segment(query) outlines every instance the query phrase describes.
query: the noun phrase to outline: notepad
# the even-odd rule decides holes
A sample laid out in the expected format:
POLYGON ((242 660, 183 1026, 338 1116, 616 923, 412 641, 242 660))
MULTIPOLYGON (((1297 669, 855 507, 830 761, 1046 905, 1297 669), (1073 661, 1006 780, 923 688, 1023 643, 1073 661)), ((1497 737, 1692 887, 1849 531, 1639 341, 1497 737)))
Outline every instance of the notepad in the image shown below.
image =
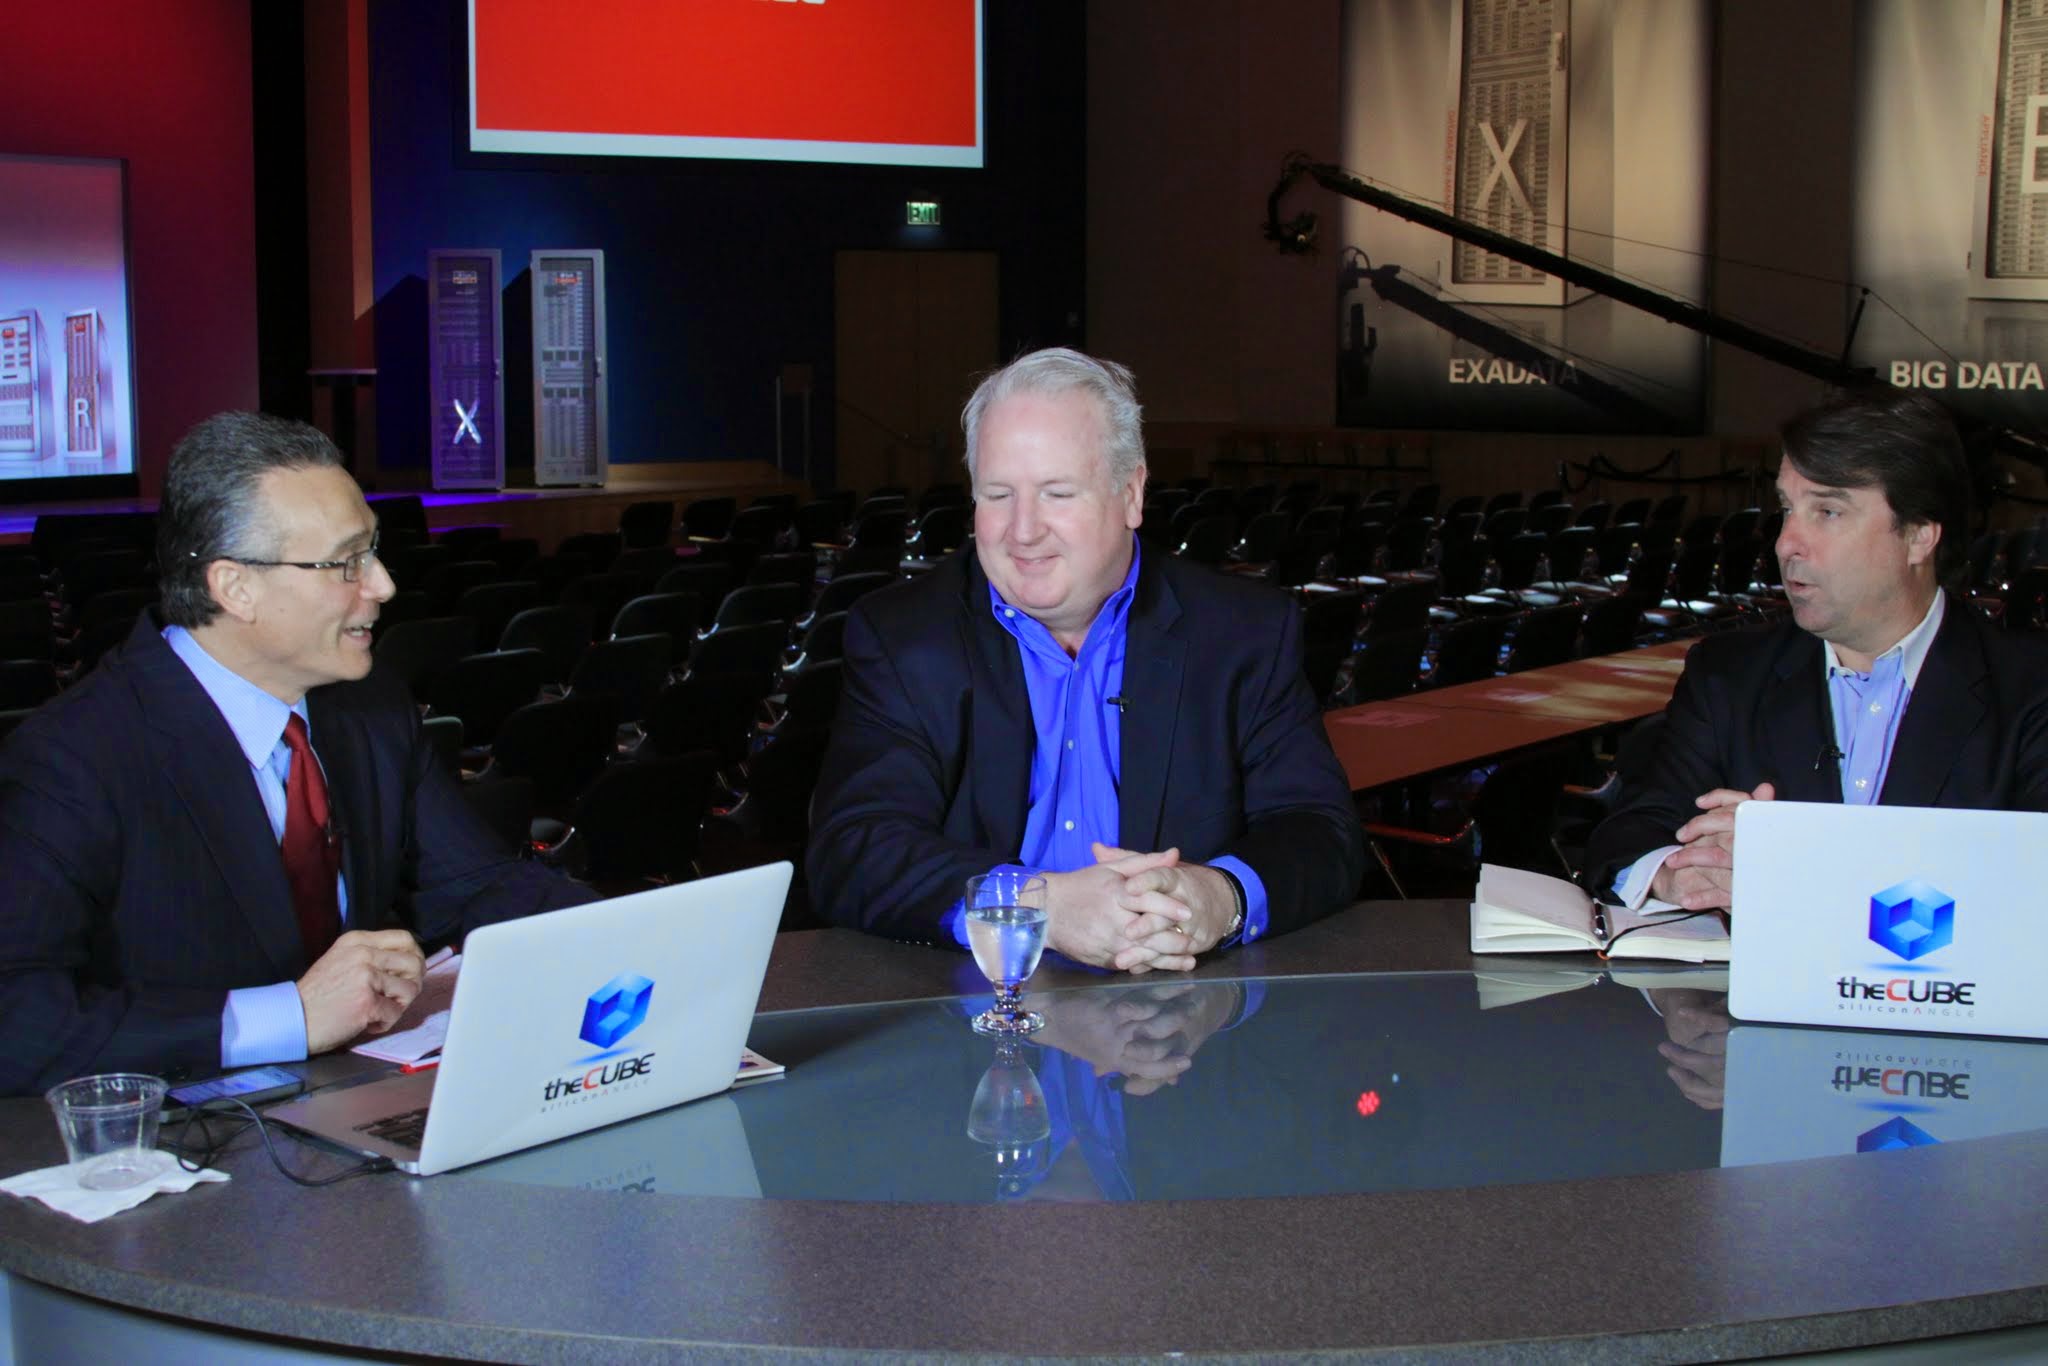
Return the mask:
POLYGON ((1658 958, 1695 962, 1724 962, 1730 957, 1727 922, 1717 913, 1691 914, 1679 908, 1638 911, 1597 903, 1570 881, 1530 871, 1484 864, 1471 909, 1470 949, 1475 953, 1495 954, 1594 951, 1613 957, 1658 958))

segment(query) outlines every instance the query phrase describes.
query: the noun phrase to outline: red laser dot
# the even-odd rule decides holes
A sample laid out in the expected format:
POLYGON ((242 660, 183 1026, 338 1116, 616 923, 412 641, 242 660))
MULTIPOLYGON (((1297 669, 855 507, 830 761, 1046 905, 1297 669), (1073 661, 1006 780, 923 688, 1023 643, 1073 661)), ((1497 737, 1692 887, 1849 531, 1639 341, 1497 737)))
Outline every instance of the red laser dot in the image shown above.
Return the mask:
POLYGON ((1369 1117, 1376 1113, 1381 1105, 1381 1099, 1379 1093, 1373 1089, 1361 1093, 1356 1102, 1356 1108, 1361 1117, 1369 1117))

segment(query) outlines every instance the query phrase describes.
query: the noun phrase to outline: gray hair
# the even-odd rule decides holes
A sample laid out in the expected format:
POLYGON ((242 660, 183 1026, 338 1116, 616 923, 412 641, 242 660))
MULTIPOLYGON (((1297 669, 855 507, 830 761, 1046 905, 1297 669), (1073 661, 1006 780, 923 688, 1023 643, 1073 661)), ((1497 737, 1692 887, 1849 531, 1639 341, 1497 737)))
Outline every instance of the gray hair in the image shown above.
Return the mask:
POLYGON ((161 615, 165 622, 191 628, 204 626, 220 613, 207 582, 208 565, 222 558, 275 558, 275 547, 260 548, 252 543, 265 531, 275 537, 274 529, 258 526, 265 516, 259 492, 262 479, 271 470, 343 465, 341 453, 327 436, 304 422, 259 413, 229 411, 204 419, 185 434, 173 449, 159 506, 157 540, 161 615))
POLYGON ((980 428, 989 409, 999 401, 1020 393, 1050 395, 1079 390, 1095 400, 1104 428, 1104 452, 1110 489, 1122 490, 1145 460, 1142 414, 1132 370, 1118 363, 1094 358, 1069 348, 1057 347, 1029 353, 983 377, 963 410, 962 421, 966 442, 965 461, 971 482, 975 475, 980 428))

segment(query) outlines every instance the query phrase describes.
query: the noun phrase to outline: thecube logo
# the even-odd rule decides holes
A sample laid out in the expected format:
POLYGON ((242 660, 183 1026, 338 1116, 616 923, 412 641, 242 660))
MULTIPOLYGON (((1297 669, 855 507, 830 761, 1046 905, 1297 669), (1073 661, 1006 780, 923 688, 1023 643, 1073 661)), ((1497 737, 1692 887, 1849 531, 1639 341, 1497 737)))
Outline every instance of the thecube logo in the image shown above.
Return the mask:
POLYGON ((1886 1151, 1939 1144, 1941 1141, 1902 1117, 1895 1117, 1857 1136, 1857 1149, 1859 1153, 1886 1151))
POLYGON ((1910 878, 1871 897, 1869 939, 1903 959, 1913 961, 1949 945, 1953 941, 1954 899, 1923 881, 1910 878))
POLYGON ((582 1039, 601 1049, 609 1048, 646 1021, 653 983, 648 979, 631 973, 618 976, 590 996, 587 1001, 580 1033, 582 1039))

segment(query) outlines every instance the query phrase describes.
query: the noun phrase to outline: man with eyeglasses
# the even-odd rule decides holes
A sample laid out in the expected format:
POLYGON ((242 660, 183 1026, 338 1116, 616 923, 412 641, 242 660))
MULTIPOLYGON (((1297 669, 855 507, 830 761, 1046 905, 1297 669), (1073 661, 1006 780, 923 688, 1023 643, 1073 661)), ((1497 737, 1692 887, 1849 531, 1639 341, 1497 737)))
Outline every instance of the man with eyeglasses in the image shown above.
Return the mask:
POLYGON ((135 1070, 171 1077, 314 1055, 391 1025, 421 989, 423 942, 450 941, 478 925, 593 899, 590 891, 512 855, 473 812, 433 754, 406 686, 372 670, 371 627, 395 586, 377 555, 377 522, 330 440, 306 424, 254 413, 223 413, 199 423, 173 450, 158 518, 161 606, 86 678, 22 723, 0 752, 0 1047, 0 1093, 29 1092, 81 1073, 135 1070))

